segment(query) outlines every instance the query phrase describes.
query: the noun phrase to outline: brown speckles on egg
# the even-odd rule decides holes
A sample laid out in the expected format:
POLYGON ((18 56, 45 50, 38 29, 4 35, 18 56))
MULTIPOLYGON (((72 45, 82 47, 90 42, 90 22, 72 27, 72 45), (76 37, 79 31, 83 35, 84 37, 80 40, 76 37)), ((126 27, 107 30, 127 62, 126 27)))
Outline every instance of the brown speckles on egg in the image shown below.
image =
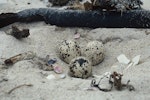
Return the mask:
POLYGON ((70 40, 65 40, 59 44, 57 48, 59 58, 65 62, 67 63, 71 63, 70 62, 72 59, 81 55, 81 52, 80 47, 77 43, 77 42, 70 40))
POLYGON ((96 65, 102 62, 104 58, 104 46, 101 42, 97 41, 91 41, 91 43, 90 41, 84 49, 83 56, 87 57, 90 61, 91 61, 92 65, 96 65))
POLYGON ((83 78, 88 78, 92 73, 92 67, 90 62, 87 58, 83 57, 78 57, 76 58, 75 58, 70 62, 69 67, 69 73, 72 77, 83 78))

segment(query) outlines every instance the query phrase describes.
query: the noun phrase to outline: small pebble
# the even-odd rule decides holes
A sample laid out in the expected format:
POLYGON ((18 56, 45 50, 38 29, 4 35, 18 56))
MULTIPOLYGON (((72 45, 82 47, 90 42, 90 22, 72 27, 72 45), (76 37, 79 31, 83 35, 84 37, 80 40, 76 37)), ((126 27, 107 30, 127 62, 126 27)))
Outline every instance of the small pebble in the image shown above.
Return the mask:
POLYGON ((65 74, 61 74, 60 77, 62 79, 66 78, 66 75, 65 74))
POLYGON ((48 60, 47 64, 50 65, 55 64, 57 61, 57 59, 55 58, 53 59, 48 60))
POLYGON ((61 66, 57 65, 53 65, 54 72, 58 74, 64 73, 63 72, 63 70, 61 66))

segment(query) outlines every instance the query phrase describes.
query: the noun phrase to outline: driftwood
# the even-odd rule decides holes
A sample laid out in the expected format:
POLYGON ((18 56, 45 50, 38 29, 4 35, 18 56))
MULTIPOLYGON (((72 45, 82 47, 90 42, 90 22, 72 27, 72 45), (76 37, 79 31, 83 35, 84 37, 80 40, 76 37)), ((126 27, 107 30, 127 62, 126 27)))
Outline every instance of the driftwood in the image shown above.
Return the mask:
POLYGON ((150 11, 146 10, 131 10, 122 12, 122 13, 114 11, 91 11, 73 10, 63 10, 43 8, 38 8, 40 9, 29 9, 21 11, 17 13, 10 13, 0 14, 0 28, 6 26, 15 22, 27 22, 40 21, 44 21, 49 24, 54 25, 56 25, 62 27, 82 27, 97 28, 101 27, 102 28, 150 28, 150 11))
POLYGON ((4 61, 5 65, 8 65, 6 66, 11 65, 12 65, 17 62, 22 60, 26 60, 33 59, 35 57, 35 53, 31 52, 33 51, 27 51, 29 52, 22 53, 9 58, 4 61))

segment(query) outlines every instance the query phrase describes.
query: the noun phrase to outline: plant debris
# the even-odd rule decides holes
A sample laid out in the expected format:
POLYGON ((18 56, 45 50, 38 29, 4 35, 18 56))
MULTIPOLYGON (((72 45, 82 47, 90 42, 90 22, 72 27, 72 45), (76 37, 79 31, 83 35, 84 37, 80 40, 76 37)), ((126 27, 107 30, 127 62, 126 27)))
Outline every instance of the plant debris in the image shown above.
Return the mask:
POLYGON ((56 64, 57 60, 56 58, 51 58, 51 60, 49 55, 48 55, 44 58, 37 57, 37 59, 34 59, 37 65, 38 63, 39 67, 39 68, 45 71, 52 71, 52 69, 55 73, 59 74, 63 73, 63 69, 57 62, 56 64))
POLYGON ((3 78, 0 80, 0 84, 1 82, 5 82, 9 80, 7 78, 3 78))
POLYGON ((91 3, 87 1, 82 4, 78 1, 80 0, 76 0, 73 4, 67 7, 67 9, 78 10, 92 10, 93 8, 93 7, 92 3, 91 3))
POLYGON ((24 29, 20 30, 17 26, 12 26, 12 30, 11 35, 15 37, 16 39, 20 39, 28 37, 30 35, 29 30, 30 29, 24 29))
POLYGON ((37 57, 37 59, 35 59, 36 64, 38 64, 40 69, 44 70, 45 71, 52 71, 53 70, 53 66, 51 66, 57 62, 57 59, 56 58, 50 59, 50 56, 48 55, 44 58, 37 57))
POLYGON ((17 62, 22 60, 26 60, 33 59, 34 58, 36 54, 31 51, 27 51, 29 52, 22 53, 9 58, 4 61, 5 65, 12 65, 17 62))
POLYGON ((91 2, 89 2, 87 1, 83 3, 83 4, 78 1, 80 0, 76 0, 76 2, 74 2, 74 4, 69 7, 68 8, 68 9, 72 9, 77 10, 75 9, 86 10, 99 10, 104 11, 102 10, 107 11, 117 11, 121 12, 124 11, 137 9, 141 9, 141 5, 143 5, 143 2, 140 0, 91 0, 91 2))
POLYGON ((91 91, 95 91, 99 90, 95 87, 87 87, 89 88, 85 88, 82 90, 91 91))
POLYGON ((108 89, 101 88, 100 86, 99 86, 101 81, 104 77, 103 76, 97 84, 96 85, 96 81, 94 78, 91 83, 91 87, 95 87, 99 89, 101 91, 107 92, 112 90, 113 87, 115 87, 115 89, 119 90, 119 91, 124 89, 122 88, 128 88, 130 92, 131 91, 134 91, 136 89, 131 85, 129 85, 130 80, 128 80, 126 84, 123 84, 122 81, 122 76, 124 75, 116 72, 114 72, 110 75, 109 79, 109 83, 111 87, 108 89))
POLYGON ((48 0, 51 4, 52 2, 52 6, 62 6, 66 5, 69 1, 70 0, 48 0))
POLYGON ((12 89, 7 93, 10 94, 15 90, 24 86, 28 86, 29 87, 33 86, 33 84, 24 84, 17 86, 12 89))

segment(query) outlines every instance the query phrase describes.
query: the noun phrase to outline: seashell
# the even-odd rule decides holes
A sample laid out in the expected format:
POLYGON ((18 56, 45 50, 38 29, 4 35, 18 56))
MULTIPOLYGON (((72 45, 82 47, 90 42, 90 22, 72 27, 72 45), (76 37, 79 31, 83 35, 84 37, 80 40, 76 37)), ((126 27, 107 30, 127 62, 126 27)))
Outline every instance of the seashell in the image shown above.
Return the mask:
POLYGON ((74 39, 76 39, 80 38, 80 34, 78 33, 77 32, 74 36, 74 39))
POLYGON ((132 59, 133 65, 134 66, 138 64, 140 60, 140 55, 138 55, 132 59))
POLYGON ((62 74, 58 76, 62 79, 66 78, 66 75, 64 74, 62 74))
POLYGON ((64 73, 63 72, 63 71, 62 67, 56 64, 51 66, 53 66, 53 68, 54 72, 58 74, 64 73))
POLYGON ((66 75, 64 74, 58 74, 60 75, 56 74, 51 74, 46 77, 48 80, 58 79, 62 79, 66 78, 66 75))
POLYGON ((56 79, 55 75, 51 74, 46 77, 48 80, 56 79))
POLYGON ((129 64, 130 60, 123 54, 122 54, 118 56, 117 59, 119 62, 119 63, 128 64, 129 64))

